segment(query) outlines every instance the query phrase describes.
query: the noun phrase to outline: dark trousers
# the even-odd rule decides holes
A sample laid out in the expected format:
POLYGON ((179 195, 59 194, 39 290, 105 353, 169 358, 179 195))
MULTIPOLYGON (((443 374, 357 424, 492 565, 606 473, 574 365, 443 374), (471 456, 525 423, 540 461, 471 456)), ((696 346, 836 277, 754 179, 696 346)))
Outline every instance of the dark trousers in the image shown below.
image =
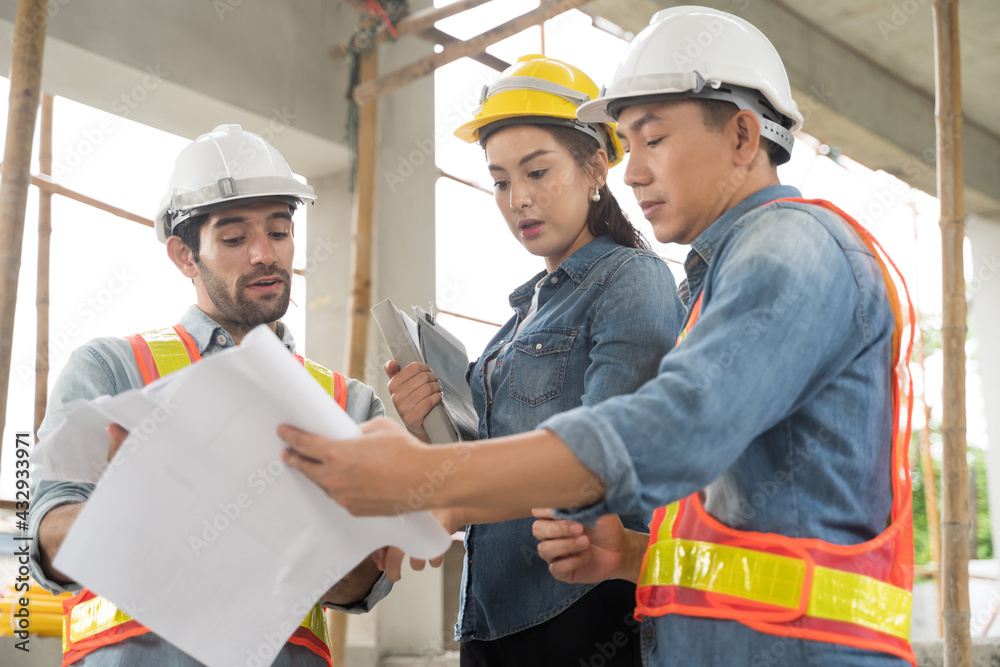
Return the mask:
POLYGON ((460 649, 460 667, 640 667, 639 622, 634 620, 635 598, 635 585, 627 581, 613 580, 600 584, 559 615, 539 625, 490 641, 471 641, 462 643, 460 649))

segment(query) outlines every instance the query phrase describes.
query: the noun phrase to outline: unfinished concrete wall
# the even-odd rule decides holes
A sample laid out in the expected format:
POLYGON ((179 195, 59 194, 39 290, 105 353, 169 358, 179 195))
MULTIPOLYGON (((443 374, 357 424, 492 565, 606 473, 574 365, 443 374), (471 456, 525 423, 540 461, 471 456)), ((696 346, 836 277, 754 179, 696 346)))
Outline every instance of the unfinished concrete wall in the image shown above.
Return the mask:
MULTIPOLYGON (((167 3, 151 0, 53 0, 49 4, 49 19, 42 85, 44 90, 190 139, 222 122, 237 122, 264 135, 273 132, 273 142, 300 173, 312 177, 347 168, 347 153, 342 144, 346 107, 342 101, 347 84, 346 66, 327 57, 328 48, 344 39, 357 20, 357 12, 343 3, 309 0, 274 2, 262 0, 173 0, 167 3)), ((11 45, 16 0, 0 0, 0 36, 4 45, 11 45)), ((0 47, 0 71, 9 71, 11 50, 0 47)))
POLYGON ((976 361, 982 385, 982 395, 989 447, 987 453, 988 490, 992 529, 994 559, 1000 554, 1000 414, 997 409, 1000 405, 1000 348, 997 344, 997 333, 1000 329, 1000 218, 970 216, 966 227, 972 253, 972 278, 967 285, 971 329, 979 342, 976 354, 976 361))

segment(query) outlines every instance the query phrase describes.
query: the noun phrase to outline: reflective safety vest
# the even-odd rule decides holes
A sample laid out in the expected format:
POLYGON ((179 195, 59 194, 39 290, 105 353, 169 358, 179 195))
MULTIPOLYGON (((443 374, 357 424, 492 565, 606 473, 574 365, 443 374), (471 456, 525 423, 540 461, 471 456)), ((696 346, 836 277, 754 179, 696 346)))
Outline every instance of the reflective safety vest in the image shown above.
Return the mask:
MULTIPOLYGON (((151 631, 117 608, 110 600, 96 595, 88 589, 84 589, 63 602, 63 666, 68 666, 95 650, 151 631)), ((200 360, 201 356, 194 341, 180 324, 174 326, 128 337, 145 384, 200 360)), ((324 610, 321 603, 317 603, 287 641, 308 648, 326 661, 329 666, 333 665, 324 610)), ((346 410, 347 394, 346 378, 296 354, 297 358, 342 408, 346 410)))
MULTIPOLYGON (((737 621, 757 631, 773 635, 828 642, 897 655, 917 665, 909 640, 913 573, 912 498, 908 459, 911 401, 907 402, 904 425, 901 430, 899 378, 897 374, 904 324, 898 294, 877 242, 858 222, 828 202, 820 200, 781 199, 825 207, 848 221, 880 263, 895 319, 891 368, 893 429, 892 436, 892 521, 880 535, 865 543, 848 546, 837 545, 818 539, 791 538, 780 534, 735 530, 707 514, 698 492, 655 512, 637 590, 637 618, 672 614, 737 621)), ((703 302, 699 296, 678 339, 680 345, 697 321, 703 302)), ((903 359, 908 362, 913 344, 913 328, 903 359)), ((902 282, 902 275, 886 254, 888 260, 902 282)), ((911 324, 915 321, 907 292, 911 324)), ((913 395, 910 381, 908 399, 913 395)))

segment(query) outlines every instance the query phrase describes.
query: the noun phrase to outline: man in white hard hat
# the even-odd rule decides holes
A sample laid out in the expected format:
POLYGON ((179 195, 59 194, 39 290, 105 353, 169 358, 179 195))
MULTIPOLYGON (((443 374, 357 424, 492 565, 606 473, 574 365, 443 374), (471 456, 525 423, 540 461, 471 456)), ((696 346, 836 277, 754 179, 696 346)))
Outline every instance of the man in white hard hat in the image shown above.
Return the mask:
MULTIPOLYGON (((634 393, 556 415, 531 433, 454 447, 426 447, 388 421, 371 422, 360 440, 334 442, 284 426, 278 431, 290 446, 284 457, 355 514, 385 514, 405 506, 405 493, 430 471, 455 468, 427 503, 430 507, 569 508, 542 512, 534 533, 555 577, 581 583, 613 577, 635 580, 644 663, 651 665, 897 665, 915 661, 908 638, 913 569, 911 499, 907 454, 909 418, 901 418, 897 364, 910 356, 902 340, 903 316, 895 284, 871 237, 829 202, 803 201, 797 189, 780 184, 775 166, 789 159, 794 133, 802 123, 780 58, 762 32, 736 16, 703 7, 677 7, 659 12, 629 46, 611 83, 599 98, 581 106, 577 116, 586 122, 615 122, 629 158, 625 176, 659 241, 691 244, 680 293, 688 308, 688 321, 676 347, 662 358, 658 376, 634 393), (624 531, 612 513, 643 512, 657 507, 649 534, 624 531)), ((595 663, 605 647, 595 645, 595 663)))
MULTIPOLYGON (((55 384, 38 437, 43 438, 65 420, 71 401, 115 394, 147 384, 164 374, 234 346, 254 327, 266 323, 293 354, 295 341, 280 320, 289 305, 294 245, 292 215, 298 204, 315 199, 312 188, 296 180, 281 154, 262 138, 235 125, 223 125, 191 142, 178 156, 170 185, 155 221, 157 237, 165 244, 169 258, 195 286, 196 301, 175 326, 122 338, 96 338, 74 351, 55 384)), ((64 665, 123 665, 194 666, 198 663, 117 609, 112 602, 85 589, 69 600, 64 635, 64 665)), ((81 588, 51 565, 62 541, 94 489, 94 484, 45 480, 45 469, 36 469, 29 520, 32 542, 39 547, 32 554, 31 574, 45 587, 57 593, 81 588)), ((370 609, 391 587, 369 558, 329 589, 320 602, 357 614, 370 609)), ((274 665, 330 665, 330 653, 322 605, 317 603, 279 652, 274 665)), ((295 355, 355 421, 362 422, 385 413, 381 403, 368 386, 295 355)), ((109 425, 111 458, 128 434, 116 425, 109 425)))

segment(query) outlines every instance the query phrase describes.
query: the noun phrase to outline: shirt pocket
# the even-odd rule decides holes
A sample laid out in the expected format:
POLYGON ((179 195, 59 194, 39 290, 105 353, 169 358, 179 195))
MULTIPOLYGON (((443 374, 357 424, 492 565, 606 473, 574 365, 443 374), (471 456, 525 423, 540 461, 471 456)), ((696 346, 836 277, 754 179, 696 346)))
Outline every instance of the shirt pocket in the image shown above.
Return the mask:
POLYGON ((572 347, 577 337, 577 330, 564 328, 538 329, 515 339, 511 344, 514 349, 510 373, 510 395, 517 400, 530 406, 535 406, 562 395, 566 371, 572 347))

